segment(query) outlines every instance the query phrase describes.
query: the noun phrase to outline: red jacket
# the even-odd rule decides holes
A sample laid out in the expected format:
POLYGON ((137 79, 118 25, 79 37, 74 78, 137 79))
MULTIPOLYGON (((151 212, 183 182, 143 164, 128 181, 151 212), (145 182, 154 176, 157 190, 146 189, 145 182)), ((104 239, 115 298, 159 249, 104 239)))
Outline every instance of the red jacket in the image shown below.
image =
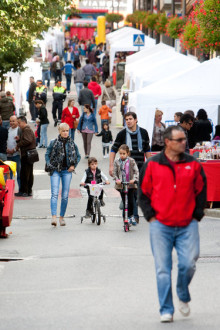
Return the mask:
POLYGON ((96 82, 91 81, 88 85, 88 88, 93 92, 95 99, 98 99, 98 97, 99 96, 100 96, 102 92, 101 93, 101 88, 99 84, 96 82), (95 95, 99 95, 98 96, 97 96, 95 95))
POLYGON ((69 125, 70 129, 73 129, 73 124, 76 119, 80 117, 78 109, 79 108, 73 107, 72 113, 71 114, 68 107, 67 107, 63 109, 62 113, 61 122, 63 123, 67 123, 69 125), (73 115, 77 116, 74 118, 71 116, 73 115))
POLYGON ((206 178, 201 164, 193 157, 185 153, 181 155, 180 160, 172 166, 163 152, 151 158, 144 164, 140 174, 139 191, 139 204, 143 212, 146 219, 149 220, 153 217, 165 225, 170 226, 186 226, 194 219, 201 220, 204 214, 204 209, 206 201, 206 178))

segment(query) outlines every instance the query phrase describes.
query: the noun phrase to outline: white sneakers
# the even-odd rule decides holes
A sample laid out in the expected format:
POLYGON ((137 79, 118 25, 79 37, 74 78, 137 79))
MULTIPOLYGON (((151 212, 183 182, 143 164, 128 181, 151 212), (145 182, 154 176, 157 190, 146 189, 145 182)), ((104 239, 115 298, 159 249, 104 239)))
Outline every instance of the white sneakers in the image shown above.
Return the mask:
POLYGON ((162 323, 166 323, 173 322, 173 315, 171 314, 162 314, 160 319, 162 323))
POLYGON ((190 308, 188 303, 182 302, 184 301, 179 300, 179 310, 184 317, 185 317, 189 316, 190 312, 190 308))

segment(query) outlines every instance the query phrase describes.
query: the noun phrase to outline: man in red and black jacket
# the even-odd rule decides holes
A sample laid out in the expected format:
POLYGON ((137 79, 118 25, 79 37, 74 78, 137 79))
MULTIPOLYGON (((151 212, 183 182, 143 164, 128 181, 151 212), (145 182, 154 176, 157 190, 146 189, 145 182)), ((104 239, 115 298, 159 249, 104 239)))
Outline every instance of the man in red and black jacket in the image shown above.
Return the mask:
POLYGON ((139 186, 139 204, 147 221, 150 221, 150 232, 151 246, 155 262, 158 291, 160 307, 161 322, 169 322, 173 321, 173 317, 174 309, 172 297, 171 271, 172 267, 172 251, 175 246, 177 252, 178 260, 177 294, 179 299, 179 310, 184 316, 188 316, 190 312, 189 306, 190 296, 188 286, 191 281, 195 271, 195 263, 199 256, 199 240, 198 223, 204 215, 204 209, 206 201, 206 178, 201 164, 193 157, 185 153, 186 141, 186 137, 184 132, 180 126, 171 126, 166 129, 164 134, 165 150, 159 154, 149 159, 144 165, 141 171, 139 186))

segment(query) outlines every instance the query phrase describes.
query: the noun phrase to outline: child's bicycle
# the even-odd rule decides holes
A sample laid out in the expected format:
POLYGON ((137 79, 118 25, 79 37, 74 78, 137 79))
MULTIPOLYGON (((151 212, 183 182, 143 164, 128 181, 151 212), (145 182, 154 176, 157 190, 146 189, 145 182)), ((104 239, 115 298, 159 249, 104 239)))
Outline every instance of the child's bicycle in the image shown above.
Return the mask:
MULTIPOLYGON (((83 187, 89 189, 89 194, 93 197, 92 206, 92 210, 91 219, 92 223, 95 223, 95 221, 97 225, 100 225, 101 223, 101 219, 102 217, 104 222, 106 221, 106 217, 101 213, 101 204, 99 198, 100 195, 103 189, 103 187, 102 186, 106 183, 102 183, 98 184, 87 184, 83 187)), ((88 218, 86 216, 82 216, 81 219, 81 223, 82 223, 84 218, 88 218)))
POLYGON ((125 181, 122 181, 121 183, 123 186, 123 191, 125 194, 125 203, 124 207, 125 209, 123 221, 124 223, 124 231, 127 232, 128 232, 131 225, 129 222, 128 217, 128 190, 129 182, 125 181))

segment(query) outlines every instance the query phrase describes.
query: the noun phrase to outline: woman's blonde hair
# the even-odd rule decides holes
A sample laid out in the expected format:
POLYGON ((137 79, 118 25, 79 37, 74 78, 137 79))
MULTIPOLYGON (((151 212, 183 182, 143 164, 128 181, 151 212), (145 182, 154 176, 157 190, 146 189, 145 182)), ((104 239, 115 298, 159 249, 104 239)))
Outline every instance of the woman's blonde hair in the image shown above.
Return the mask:
POLYGON ((161 110, 157 109, 156 109, 155 113, 155 117, 161 115, 163 115, 163 112, 161 110))
POLYGON ((69 129, 69 125, 66 123, 61 123, 58 127, 58 129, 59 133, 66 129, 69 129))
POLYGON ((68 102, 68 106, 70 106, 71 102, 76 100, 73 99, 69 99, 68 102))
POLYGON ((106 80, 105 83, 105 87, 111 87, 111 81, 110 80, 106 80))

